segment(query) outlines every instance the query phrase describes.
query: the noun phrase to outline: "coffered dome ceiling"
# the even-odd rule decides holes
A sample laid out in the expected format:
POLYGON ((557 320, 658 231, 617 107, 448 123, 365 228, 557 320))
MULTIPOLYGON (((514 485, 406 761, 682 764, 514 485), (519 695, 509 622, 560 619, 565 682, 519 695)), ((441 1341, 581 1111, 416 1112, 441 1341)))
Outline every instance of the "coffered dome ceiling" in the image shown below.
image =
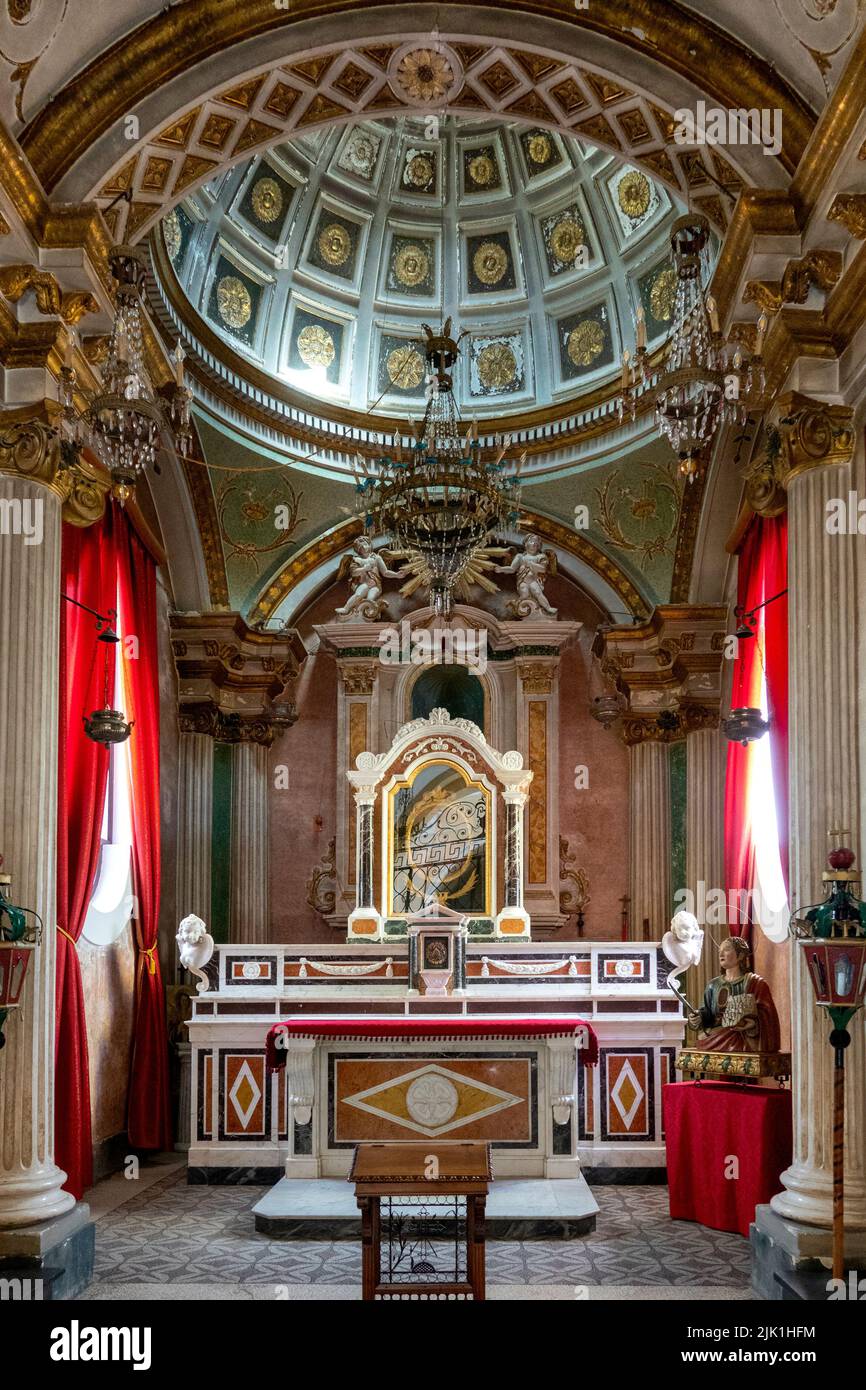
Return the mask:
POLYGON ((161 222, 163 291, 190 341, 220 344, 212 364, 230 370, 237 388, 247 361, 294 396, 381 416, 420 415, 424 404, 423 329, 449 316, 466 335, 455 374, 455 393, 463 416, 509 415, 570 401, 616 375, 623 347, 632 347, 635 308, 644 305, 650 348, 670 329, 674 278, 668 262, 668 227, 681 210, 665 186, 581 140, 523 124, 459 118, 411 117, 358 123, 310 132, 233 168, 171 211, 161 222))

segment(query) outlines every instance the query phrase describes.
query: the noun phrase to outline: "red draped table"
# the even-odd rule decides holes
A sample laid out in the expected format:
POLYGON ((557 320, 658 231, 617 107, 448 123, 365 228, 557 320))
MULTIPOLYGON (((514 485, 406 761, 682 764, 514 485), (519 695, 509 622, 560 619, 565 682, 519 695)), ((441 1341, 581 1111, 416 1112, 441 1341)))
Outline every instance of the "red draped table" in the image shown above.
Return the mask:
POLYGON ((666 1084, 663 1095, 671 1218, 695 1221, 709 1228, 748 1235, 757 1205, 766 1203, 781 1190, 780 1175, 792 1160, 792 1128, 791 1091, 784 1089, 722 1082, 694 1081, 666 1084))

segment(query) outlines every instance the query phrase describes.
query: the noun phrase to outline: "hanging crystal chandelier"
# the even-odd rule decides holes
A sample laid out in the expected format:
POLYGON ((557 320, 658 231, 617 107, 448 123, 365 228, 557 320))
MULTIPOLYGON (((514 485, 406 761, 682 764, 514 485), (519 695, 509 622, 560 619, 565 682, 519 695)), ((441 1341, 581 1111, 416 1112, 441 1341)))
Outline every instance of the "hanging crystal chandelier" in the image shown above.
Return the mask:
POLYGON ((68 456, 88 446, 111 475, 113 494, 123 505, 141 476, 155 464, 163 431, 172 428, 177 449, 185 453, 190 443, 190 390, 184 384, 183 366, 184 354, 179 342, 174 356, 175 380, 167 396, 167 409, 157 402, 144 365, 141 300, 147 265, 138 247, 118 245, 109 254, 109 264, 116 283, 116 313, 102 375, 102 389, 90 401, 83 414, 79 414, 74 401, 76 378, 73 366, 74 338, 69 334, 64 367, 61 373, 62 416, 60 429, 61 445, 68 456))
MULTIPOLYGON (((710 224, 702 214, 688 213, 673 224, 670 241, 676 284, 672 331, 667 345, 664 366, 654 386, 656 423, 678 457, 681 474, 693 483, 722 423, 743 421, 749 409, 756 408, 764 394, 765 382, 762 353, 768 319, 763 313, 758 323, 754 352, 746 362, 741 347, 734 349, 721 338, 717 305, 705 288, 710 276, 710 224)), ((629 351, 623 353, 621 418, 628 413, 633 420, 640 387, 648 378, 645 315, 641 306, 636 317, 636 351, 633 366, 629 351)))
POLYGON ((404 458, 403 440, 395 435, 393 455, 377 458, 371 470, 359 455, 356 482, 368 532, 389 536, 395 548, 419 563, 422 581, 429 590, 431 607, 438 616, 448 617, 452 613, 454 589, 494 531, 518 524, 519 474, 503 461, 511 439, 504 438, 496 453, 485 460, 473 425, 461 441, 451 373, 459 353, 459 339, 452 338, 450 317, 437 334, 425 324, 428 404, 421 425, 404 458))

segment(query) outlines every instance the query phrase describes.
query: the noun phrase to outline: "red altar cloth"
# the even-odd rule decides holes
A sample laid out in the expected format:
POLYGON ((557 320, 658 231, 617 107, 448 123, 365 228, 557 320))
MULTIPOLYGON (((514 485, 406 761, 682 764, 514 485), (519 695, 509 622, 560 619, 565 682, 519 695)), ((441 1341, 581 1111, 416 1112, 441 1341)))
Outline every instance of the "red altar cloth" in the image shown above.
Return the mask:
POLYGON ((473 1017, 439 1018, 379 1017, 359 1017, 295 1018, 273 1025, 268 1033, 266 1043, 267 1068, 274 1072, 286 1063, 286 1037, 335 1037, 358 1039, 385 1037, 400 1039, 412 1038, 441 1039, 488 1037, 521 1038, 532 1036, 568 1036, 582 1032, 585 1041, 578 1051, 584 1065, 594 1065, 599 1057, 597 1036, 592 1026, 575 1016, 542 1019, 473 1017))
POLYGON ((737 1232, 747 1238, 757 1205, 766 1203, 783 1188, 779 1176, 792 1160, 792 1118, 790 1090, 709 1081, 668 1083, 663 1092, 670 1212, 671 1218, 695 1221, 712 1229, 737 1232), (738 1160, 738 1176, 725 1176, 733 1170, 732 1158, 738 1160))

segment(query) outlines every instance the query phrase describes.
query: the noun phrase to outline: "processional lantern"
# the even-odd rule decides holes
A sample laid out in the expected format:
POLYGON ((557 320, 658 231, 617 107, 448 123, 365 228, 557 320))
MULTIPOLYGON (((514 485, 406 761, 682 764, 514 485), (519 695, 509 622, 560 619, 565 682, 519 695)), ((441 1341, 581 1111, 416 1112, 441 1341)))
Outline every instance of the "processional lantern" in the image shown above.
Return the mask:
MULTIPOLYGON (((0 1048, 6 1045, 3 1031, 9 1013, 20 1007, 31 955, 41 939, 41 921, 35 913, 12 903, 11 875, 0 872, 0 1048), (38 925, 27 927, 27 915, 35 917, 38 925)), ((0 855, 0 869, 4 860, 0 855)))
MULTIPOLYGON (((851 1040, 848 1026, 855 1013, 863 1006, 866 993, 866 903, 854 894, 854 885, 859 883, 861 874, 853 868, 855 856, 851 849, 841 843, 828 854, 829 869, 821 874, 829 893, 823 902, 796 913, 791 918, 790 931, 797 945, 804 952, 807 970, 818 1006, 826 1009, 833 1026, 828 1039, 834 1050, 833 1130, 833 1278, 842 1280, 844 1274, 844 1057, 851 1040)), ((840 839, 848 832, 835 830, 830 837, 840 839)))

